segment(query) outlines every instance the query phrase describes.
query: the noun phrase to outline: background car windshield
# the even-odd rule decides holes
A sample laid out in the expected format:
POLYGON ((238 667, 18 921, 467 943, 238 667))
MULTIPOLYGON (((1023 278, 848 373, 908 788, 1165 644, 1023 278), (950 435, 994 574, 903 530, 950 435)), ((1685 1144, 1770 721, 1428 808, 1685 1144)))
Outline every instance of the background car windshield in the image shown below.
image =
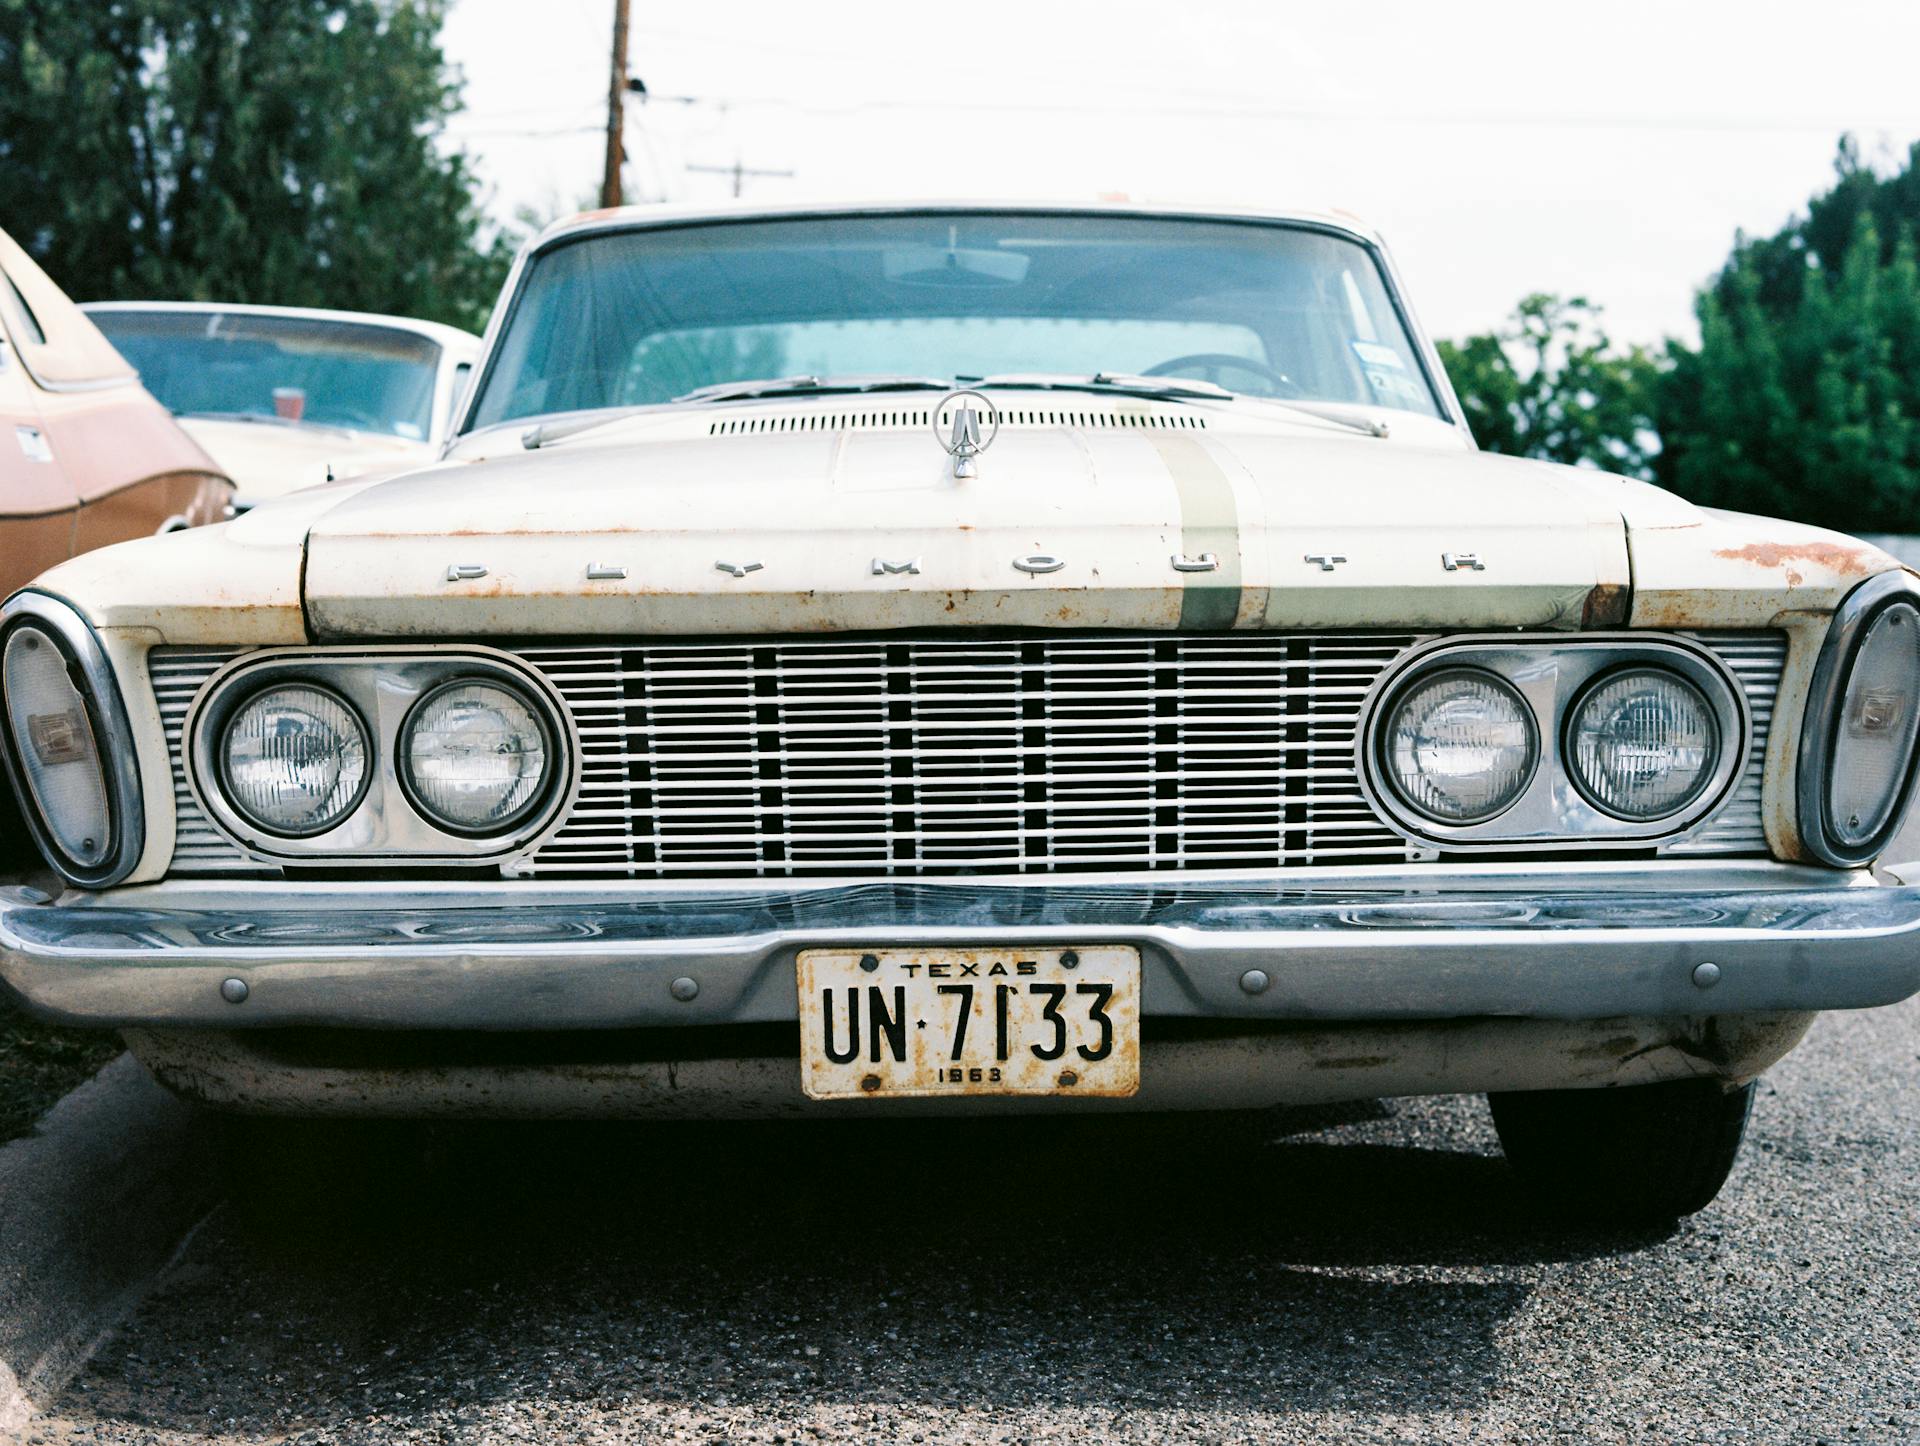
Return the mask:
POLYGON ((99 310, 90 317, 137 370, 148 390, 177 415, 246 415, 346 428, 425 441, 430 429, 439 346, 421 335, 396 328, 328 320, 231 312, 99 310))
POLYGON ((1212 381, 1240 393, 1440 414, 1435 396, 1371 252, 1351 240, 1305 227, 1114 216, 937 214, 745 222, 592 234, 558 246, 532 263, 497 350, 472 422, 478 426, 541 414, 662 402, 708 385, 784 376, 912 375, 950 380, 1009 373, 1145 373, 1212 381))

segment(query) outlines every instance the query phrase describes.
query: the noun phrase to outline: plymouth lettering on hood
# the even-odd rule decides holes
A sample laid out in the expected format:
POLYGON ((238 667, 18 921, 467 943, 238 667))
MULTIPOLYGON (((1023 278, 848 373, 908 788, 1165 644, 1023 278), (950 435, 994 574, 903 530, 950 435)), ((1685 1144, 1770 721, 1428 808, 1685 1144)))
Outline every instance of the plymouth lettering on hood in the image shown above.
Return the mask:
POLYGON ((450 462, 355 493, 314 520, 308 539, 304 606, 317 634, 334 637, 789 632, 943 626, 1106 627, 1197 630, 1347 626, 1581 627, 1596 596, 1624 601, 1631 580, 1621 510, 1559 468, 1490 459, 1456 447, 1411 445, 1231 404, 1086 406, 1063 420, 1005 400, 992 466, 958 479, 947 454, 927 443, 924 408, 897 410, 898 427, 877 427, 829 401, 781 408, 790 425, 718 436, 706 416, 653 413, 558 447, 450 462), (1178 428, 1124 422, 1170 412, 1190 419, 1178 428))

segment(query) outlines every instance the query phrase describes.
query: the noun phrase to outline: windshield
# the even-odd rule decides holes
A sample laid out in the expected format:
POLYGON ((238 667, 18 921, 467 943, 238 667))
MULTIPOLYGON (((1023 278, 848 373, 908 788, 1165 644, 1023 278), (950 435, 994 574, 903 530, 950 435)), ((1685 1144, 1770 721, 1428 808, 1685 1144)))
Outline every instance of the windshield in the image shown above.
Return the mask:
POLYGON ((739 222, 587 234, 533 260, 484 379, 472 426, 545 414, 665 402, 705 387, 763 378, 909 376, 964 381, 1003 374, 1129 374, 1203 380, 1252 396, 1385 407, 1438 417, 1440 408, 1372 252, 1350 239, 1306 227, 1099 215, 937 214, 739 222))
POLYGON ((215 311, 150 311, 91 310, 90 317, 137 370, 148 390, 176 415, 256 417, 381 433, 424 442, 429 436, 440 346, 417 333, 386 326, 323 319, 215 311))

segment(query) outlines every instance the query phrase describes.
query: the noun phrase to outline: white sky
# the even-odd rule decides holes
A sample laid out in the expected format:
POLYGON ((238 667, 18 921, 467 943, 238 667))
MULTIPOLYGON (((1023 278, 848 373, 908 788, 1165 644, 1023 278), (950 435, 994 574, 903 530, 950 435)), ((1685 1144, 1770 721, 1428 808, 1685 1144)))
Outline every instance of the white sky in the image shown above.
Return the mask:
MULTIPOLYGON (((1839 132, 1853 130, 1871 155, 1920 139, 1920 2, 1905 0, 1587 0, 1317 0, 950 0, 727 0, 702 6, 634 0, 630 63, 655 98, 629 107, 629 200, 724 198, 731 178, 686 171, 688 163, 793 171, 793 177, 748 178, 747 196, 768 199, 944 196, 1075 199, 1120 192, 1136 199, 1346 207, 1386 233, 1424 323, 1439 336, 1490 328, 1529 290, 1582 294, 1601 304, 1617 338, 1646 341, 1692 332, 1692 290, 1723 261, 1736 228, 1771 232, 1826 182, 1839 132)), ((468 108, 453 132, 474 157, 499 216, 530 206, 546 218, 575 209, 598 192, 612 0, 456 0, 442 40, 464 75, 468 108)))

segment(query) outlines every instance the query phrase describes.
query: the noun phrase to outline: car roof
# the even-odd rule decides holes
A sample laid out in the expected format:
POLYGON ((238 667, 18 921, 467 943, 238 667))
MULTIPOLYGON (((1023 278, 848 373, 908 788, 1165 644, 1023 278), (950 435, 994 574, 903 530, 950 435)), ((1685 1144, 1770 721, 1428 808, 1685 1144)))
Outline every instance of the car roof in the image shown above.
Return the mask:
POLYGON ((635 227, 721 221, 849 216, 894 216, 930 212, 1102 215, 1252 221, 1301 224, 1337 230, 1378 246, 1380 235, 1361 218, 1340 210, 1278 209, 1227 203, 1218 205, 1141 202, 1123 199, 1069 201, 924 199, 882 202, 870 201, 799 202, 773 204, 741 201, 714 203, 653 203, 587 211, 555 221, 531 241, 529 250, 536 251, 577 235, 635 227))
POLYGON ((121 300, 83 303, 81 310, 94 314, 114 312, 152 312, 253 315, 383 326, 412 332, 426 337, 456 352, 477 352, 481 338, 471 333, 445 324, 413 318, 382 314, 317 308, 207 302, 121 300))

